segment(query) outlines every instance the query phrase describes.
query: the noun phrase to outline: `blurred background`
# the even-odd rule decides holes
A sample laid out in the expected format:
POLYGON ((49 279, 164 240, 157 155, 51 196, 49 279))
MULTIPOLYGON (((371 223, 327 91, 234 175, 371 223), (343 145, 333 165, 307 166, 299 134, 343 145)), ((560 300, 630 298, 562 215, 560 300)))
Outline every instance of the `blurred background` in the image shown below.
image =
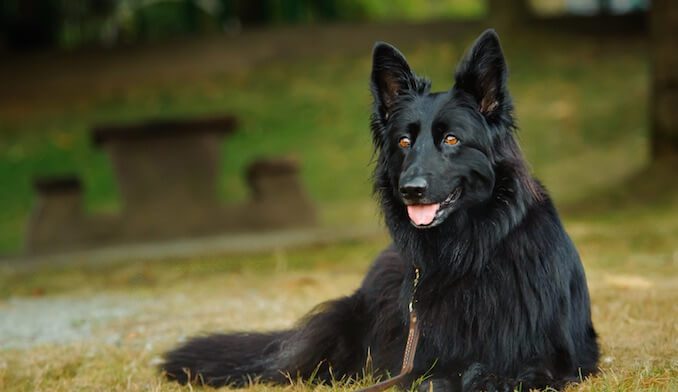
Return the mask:
POLYGON ((38 382, 87 386, 99 379, 112 388, 121 374, 132 373, 129 389, 144 389, 149 380, 168 389, 145 362, 128 365, 132 357, 152 362, 158 347, 167 347, 179 337, 205 330, 248 327, 264 329, 285 326, 322 299, 350 292, 371 260, 388 241, 371 191, 372 149, 368 126, 371 99, 368 87, 371 49, 377 39, 399 46, 416 72, 431 77, 434 90, 449 89, 457 62, 479 33, 489 26, 498 30, 508 61, 522 147, 535 174, 550 191, 585 262, 593 295, 594 311, 610 372, 588 386, 635 388, 639 376, 655 389, 676 387, 676 322, 678 291, 678 183, 674 168, 678 160, 678 8, 673 0, 316 0, 5 0, 0 3, 0 342, 0 381, 30 390, 38 382), (116 355, 87 357, 86 339, 94 339, 116 355), (39 373, 59 353, 69 364, 39 373), (1 370, 27 364, 26 353, 36 367, 17 373, 1 370), (107 371, 83 368, 88 360, 99 361, 107 371))
MULTIPOLYGON (((200 220, 200 210, 173 216, 195 204, 216 204, 211 192, 223 204, 240 205, 255 193, 245 176, 249 166, 261 160, 292 159, 293 180, 314 206, 315 216, 299 223, 354 227, 379 221, 370 194, 371 148, 367 126, 370 107, 368 84, 370 48, 375 40, 388 40, 403 49, 415 69, 433 79, 436 89, 449 89, 456 62, 482 28, 491 25, 500 31, 509 60, 523 147, 535 171, 562 205, 586 200, 584 207, 600 211, 610 199, 591 207, 592 195, 610 191, 652 161, 653 117, 667 111, 649 111, 652 81, 649 2, 644 0, 401 1, 337 0, 315 1, 263 1, 207 0, 141 1, 7 0, 0 7, 2 61, 0 65, 0 205, 0 253, 44 252, 92 247, 103 244, 191 236, 252 229, 239 224, 224 228, 213 222, 203 228, 185 221, 200 220), (186 179, 169 175, 207 153, 166 150, 145 158, 133 158, 135 149, 146 154, 154 144, 130 142, 117 153, 111 151, 119 141, 99 143, 98 129, 136 133, 143 139, 143 127, 163 119, 154 137, 173 139, 167 126, 184 123, 188 132, 177 140, 180 146, 190 134, 203 132, 196 122, 232 116, 238 125, 204 130, 228 135, 205 143, 217 144, 212 161, 186 168, 186 179), (173 221, 154 220, 160 226, 192 226, 169 233, 155 233, 153 227, 122 228, 132 219, 151 219, 153 206, 171 198, 177 199, 156 213, 173 221), (200 185, 188 183, 188 178, 206 170, 215 172, 200 185), (175 197, 184 190, 198 185, 204 190, 175 197), (147 183, 153 178, 158 180, 141 188, 131 182, 147 183), (126 179, 131 171, 140 178, 126 179)), ((247 221, 230 210, 214 220, 247 221)), ((662 197, 642 186, 648 205, 662 197)), ((286 227, 284 222, 253 226, 261 230, 286 227)), ((667 144, 675 146, 675 118, 669 132, 667 144)), ((675 24, 675 17, 663 11, 664 23, 675 24)), ((675 92, 665 93, 671 103, 675 103, 675 92)), ((666 42, 670 58, 676 47, 666 42)))

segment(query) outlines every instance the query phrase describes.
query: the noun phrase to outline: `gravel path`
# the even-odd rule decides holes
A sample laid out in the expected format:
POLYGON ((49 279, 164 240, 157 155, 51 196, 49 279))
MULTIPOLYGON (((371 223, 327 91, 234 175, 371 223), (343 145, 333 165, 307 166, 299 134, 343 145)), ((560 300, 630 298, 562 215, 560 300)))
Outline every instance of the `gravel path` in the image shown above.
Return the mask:
POLYGON ((138 315, 150 304, 145 300, 122 295, 97 295, 86 297, 64 296, 40 298, 14 298, 0 303, 0 348, 28 348, 36 345, 56 343, 69 343, 94 338, 103 339, 112 343, 117 337, 113 333, 103 337, 96 334, 97 330, 110 322, 138 315))
MULTIPOLYGON (((225 286, 215 286, 212 294, 200 294, 191 289, 180 292, 162 289, 151 294, 141 291, 62 295, 39 297, 11 297, 0 301, 0 349, 25 349, 45 345, 64 345, 87 341, 116 345, 129 341, 130 336, 144 336, 144 342, 150 344, 167 339, 173 339, 182 334, 179 326, 190 327, 190 319, 216 320, 215 327, 237 328, 243 320, 236 316, 249 316, 253 313, 261 313, 248 326, 264 329, 289 325, 318 301, 307 294, 304 301, 294 297, 283 299, 278 291, 265 294, 251 291, 247 286, 235 285, 237 278, 224 276, 225 286)), ((383 229, 370 226, 357 229, 335 230, 320 229, 223 236, 162 243, 136 244, 63 254, 0 260, 0 267, 32 271, 43 266, 79 264, 84 266, 144 260, 249 253, 259 253, 302 246, 319 245, 368 238, 381 238, 383 229)), ((282 279, 294 279, 292 275, 283 275, 282 279)), ((332 298, 337 293, 327 293, 332 298)), ((356 283, 351 280, 350 288, 356 283)))
POLYGON ((258 233, 228 234, 197 238, 114 245, 95 249, 53 254, 0 257, 0 268, 4 265, 13 269, 34 269, 42 265, 57 265, 88 264, 100 265, 110 263, 126 262, 130 260, 145 260, 175 258, 187 258, 201 256, 272 252, 277 250, 308 246, 315 246, 380 237, 384 235, 385 229, 379 225, 372 224, 359 227, 343 228, 325 228, 321 227, 305 229, 282 230, 258 233))

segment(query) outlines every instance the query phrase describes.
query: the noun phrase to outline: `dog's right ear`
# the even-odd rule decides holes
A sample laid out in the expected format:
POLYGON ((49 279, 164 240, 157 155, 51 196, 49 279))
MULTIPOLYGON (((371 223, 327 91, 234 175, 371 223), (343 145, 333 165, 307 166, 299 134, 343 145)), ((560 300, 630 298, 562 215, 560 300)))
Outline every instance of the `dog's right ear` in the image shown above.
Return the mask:
POLYGON ((458 66, 455 75, 455 88, 466 92, 475 98, 479 112, 485 116, 489 121, 511 112, 510 99, 507 88, 507 67, 498 36, 494 30, 489 29, 482 33, 464 57, 458 66))
POLYGON ((394 104, 398 96, 410 90, 415 88, 416 80, 405 58, 399 50, 391 45, 383 42, 377 42, 374 47, 373 52, 373 62, 371 78, 371 88, 375 104, 375 110, 378 112, 379 118, 382 122, 387 122, 392 112, 394 104))

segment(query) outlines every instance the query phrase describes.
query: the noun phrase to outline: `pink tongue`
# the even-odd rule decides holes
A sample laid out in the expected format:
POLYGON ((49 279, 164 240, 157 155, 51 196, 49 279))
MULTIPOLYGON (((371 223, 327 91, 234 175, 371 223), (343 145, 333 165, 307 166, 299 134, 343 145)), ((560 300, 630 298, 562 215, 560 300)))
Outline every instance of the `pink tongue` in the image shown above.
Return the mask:
POLYGON ((435 218, 437 212, 440 205, 438 202, 434 204, 430 204, 412 205, 407 206, 408 215, 411 221, 420 226, 425 225, 432 223, 435 218))

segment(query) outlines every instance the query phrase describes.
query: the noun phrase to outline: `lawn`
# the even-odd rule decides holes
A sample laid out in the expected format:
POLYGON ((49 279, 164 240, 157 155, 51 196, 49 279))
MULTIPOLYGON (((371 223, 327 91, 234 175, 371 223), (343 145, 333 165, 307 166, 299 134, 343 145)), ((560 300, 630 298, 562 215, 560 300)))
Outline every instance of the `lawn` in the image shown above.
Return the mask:
MULTIPOLYGON (((14 318, 15 323, 28 323, 25 328, 49 339, 49 325, 62 326, 58 340, 23 346, 20 342, 32 340, 24 336, 12 342, 9 335, 1 343, 9 347, 0 351, 0 389, 22 391, 119 390, 185 390, 165 380, 154 370, 160 354, 187 336, 208 332, 249 329, 264 330, 288 327, 320 301, 349 293, 356 288, 369 262, 387 241, 385 237, 377 241, 344 243, 325 247, 280 251, 271 254, 153 261, 129 261, 106 266, 74 265, 67 267, 46 267, 39 271, 5 268, 0 273, 0 285, 3 289, 0 309, 23 307, 28 316, 14 318), (79 308, 100 307, 111 314, 80 319, 79 308), (79 337, 73 339, 64 331, 74 330, 79 337)), ((621 216, 619 221, 569 220, 566 225, 580 251, 586 267, 593 303, 593 317, 602 347, 601 374, 571 389, 586 391, 674 391, 678 386, 678 350, 676 345, 678 318, 678 262, 675 241, 678 236, 678 209, 673 209, 666 220, 651 212, 621 216)), ((303 384, 277 388, 257 384, 252 390, 307 390, 303 384)), ((326 390, 351 390, 350 386, 338 385, 326 390)), ((8 327, 0 320, 0 329, 8 327)))
MULTIPOLYGON (((589 197, 610 189, 634 191, 634 184, 627 182, 646 162, 646 120, 647 68, 641 39, 569 37, 564 35, 519 33, 504 40, 511 71, 511 86, 521 127, 520 140, 533 169, 567 211, 587 213, 565 215, 565 223, 585 262, 593 303, 593 316, 603 350, 600 374, 571 389, 589 391, 678 391, 678 197, 671 193, 658 204, 641 198, 624 210, 586 208, 589 197)), ((263 253, 161 260, 123 260, 101 266, 90 263, 36 267, 0 265, 0 390, 35 391, 110 390, 190 390, 165 381, 155 369, 160 354, 185 337, 211 331, 285 329, 319 302, 354 291, 370 261, 389 240, 382 238, 263 253)), ((0 251, 13 252, 20 250, 24 222, 32 204, 31 176, 75 172, 84 177, 88 211, 110 211, 119 208, 111 169, 103 153, 92 149, 86 132, 93 123, 129 121, 147 117, 233 112, 242 118, 242 129, 225 143, 221 190, 224 200, 238 200, 247 196, 241 173, 247 163, 260 155, 295 154, 303 163, 303 180, 319 207, 324 226, 372 224, 378 219, 369 184, 371 149, 367 127, 370 99, 367 85, 370 63, 368 47, 362 55, 323 54, 228 70, 204 71, 180 80, 141 72, 120 86, 78 85, 78 81, 55 81, 58 99, 46 97, 4 97, 0 110, 0 251)), ((451 42, 435 42, 401 47, 415 69, 432 77, 435 89, 448 88, 456 61, 470 41, 472 33, 451 42)), ((284 387, 253 386, 255 390, 310 390, 303 382, 284 387)), ((351 390, 354 386, 339 383, 320 390, 351 390)))

